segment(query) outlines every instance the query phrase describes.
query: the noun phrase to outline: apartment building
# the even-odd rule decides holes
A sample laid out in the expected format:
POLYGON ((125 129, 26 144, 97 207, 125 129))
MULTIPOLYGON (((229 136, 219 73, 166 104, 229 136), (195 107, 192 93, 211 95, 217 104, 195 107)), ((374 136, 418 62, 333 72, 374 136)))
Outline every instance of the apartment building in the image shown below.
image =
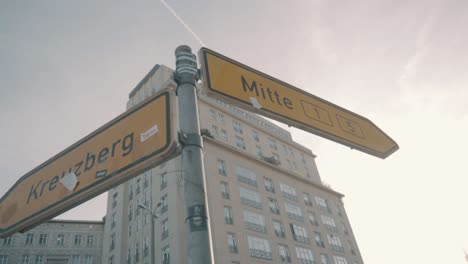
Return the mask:
POLYGON ((10 263, 19 264, 101 264, 102 241, 104 226, 104 221, 91 221, 51 220, 36 227, 24 233, 16 233, 9 237, 0 240, 0 264, 6 264, 10 263))
MULTIPOLYGON (((200 125, 203 136, 207 210, 209 215, 210 233, 214 262, 234 264, 246 263, 359 264, 363 262, 342 201, 343 195, 323 185, 320 178, 312 151, 293 141, 290 133, 259 116, 242 110, 220 101, 200 95, 199 102, 200 125)), ((141 174, 127 182, 109 191, 102 254, 104 264, 125 263, 130 264, 141 263, 186 264, 185 209, 181 184, 190 184, 190 179, 181 178, 180 156, 141 174), (152 217, 154 221, 154 238, 151 234, 152 217), (152 214, 141 207, 151 208, 152 214), (154 262, 152 258, 152 248, 154 252, 154 262)), ((127 108, 131 107, 161 89, 177 87, 172 78, 173 70, 157 64, 130 94, 127 108)))

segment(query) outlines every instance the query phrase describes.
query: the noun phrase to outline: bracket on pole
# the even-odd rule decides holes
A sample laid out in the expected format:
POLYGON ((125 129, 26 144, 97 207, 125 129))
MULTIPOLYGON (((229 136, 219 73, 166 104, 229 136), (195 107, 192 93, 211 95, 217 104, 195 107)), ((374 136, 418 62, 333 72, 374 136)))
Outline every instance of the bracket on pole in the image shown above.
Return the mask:
POLYGON ((203 149, 202 145, 202 141, 201 136, 200 136, 196 133, 186 133, 182 131, 181 130, 178 134, 179 141, 182 146, 182 147, 189 146, 195 146, 201 148, 199 149, 203 149))

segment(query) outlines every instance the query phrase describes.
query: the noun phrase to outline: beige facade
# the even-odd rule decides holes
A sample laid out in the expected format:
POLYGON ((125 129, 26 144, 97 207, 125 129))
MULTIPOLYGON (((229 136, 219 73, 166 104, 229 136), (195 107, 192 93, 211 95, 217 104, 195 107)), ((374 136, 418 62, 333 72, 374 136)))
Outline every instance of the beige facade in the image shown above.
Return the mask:
MULTIPOLYGON (((213 255, 215 263, 240 263, 363 264, 362 259, 342 202, 343 195, 322 185, 315 161, 315 155, 308 149, 293 141, 289 132, 258 116, 241 110, 219 101, 200 95, 199 100, 200 125, 203 131, 206 195, 213 255)), ((182 189, 183 184, 190 184, 190 180, 181 178, 179 156, 140 175, 129 181, 109 191, 103 251, 103 263, 151 263, 151 216, 137 205, 142 204, 151 209, 156 216, 154 232, 155 263, 187 264, 185 256, 185 213, 182 189)), ((172 70, 163 66, 156 66, 131 93, 127 107, 131 107, 160 89, 167 87, 175 88, 175 83, 171 80, 172 70)))
POLYGON ((10 263, 15 264, 101 264, 102 241, 104 226, 104 222, 100 221, 81 221, 59 220, 51 220, 32 229, 24 233, 17 233, 5 239, 0 239, 0 264, 6 264, 10 263))

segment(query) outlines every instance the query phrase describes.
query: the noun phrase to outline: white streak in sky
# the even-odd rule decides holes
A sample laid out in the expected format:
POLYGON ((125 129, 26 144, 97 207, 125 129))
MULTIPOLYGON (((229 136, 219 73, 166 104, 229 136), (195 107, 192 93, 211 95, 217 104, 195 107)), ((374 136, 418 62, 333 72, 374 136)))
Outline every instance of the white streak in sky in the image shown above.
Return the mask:
POLYGON ((203 42, 197 35, 184 21, 164 0, 160 0, 164 5, 174 16, 193 36, 199 43, 202 47, 204 47, 206 46, 203 42))

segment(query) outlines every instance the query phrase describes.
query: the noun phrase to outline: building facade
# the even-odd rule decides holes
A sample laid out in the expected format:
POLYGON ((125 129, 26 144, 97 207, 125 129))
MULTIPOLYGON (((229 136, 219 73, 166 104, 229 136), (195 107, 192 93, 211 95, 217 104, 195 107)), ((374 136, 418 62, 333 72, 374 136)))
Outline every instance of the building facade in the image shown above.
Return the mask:
POLYGON ((104 224, 104 221, 81 221, 59 220, 51 220, 32 229, 24 233, 16 233, 9 237, 0 240, 0 264, 6 264, 10 263, 19 264, 101 264, 101 259, 104 224))
MULTIPOLYGON (((323 185, 315 161, 315 155, 308 149, 293 141, 289 132, 260 117, 217 100, 199 95, 200 126, 203 134, 206 198, 214 263, 227 263, 231 264, 248 263, 353 264, 362 264, 363 262, 342 201, 343 195, 323 185)), ((186 264, 185 225, 186 217, 182 186, 191 182, 181 177, 180 156, 145 172, 108 192, 108 201, 102 251, 103 263, 109 264, 122 263, 132 264, 143 263, 186 264), (151 229, 153 216, 140 207, 151 208, 154 217, 154 230, 151 229)), ((128 109, 161 89, 176 87, 171 69, 157 65, 130 94, 128 109)))

